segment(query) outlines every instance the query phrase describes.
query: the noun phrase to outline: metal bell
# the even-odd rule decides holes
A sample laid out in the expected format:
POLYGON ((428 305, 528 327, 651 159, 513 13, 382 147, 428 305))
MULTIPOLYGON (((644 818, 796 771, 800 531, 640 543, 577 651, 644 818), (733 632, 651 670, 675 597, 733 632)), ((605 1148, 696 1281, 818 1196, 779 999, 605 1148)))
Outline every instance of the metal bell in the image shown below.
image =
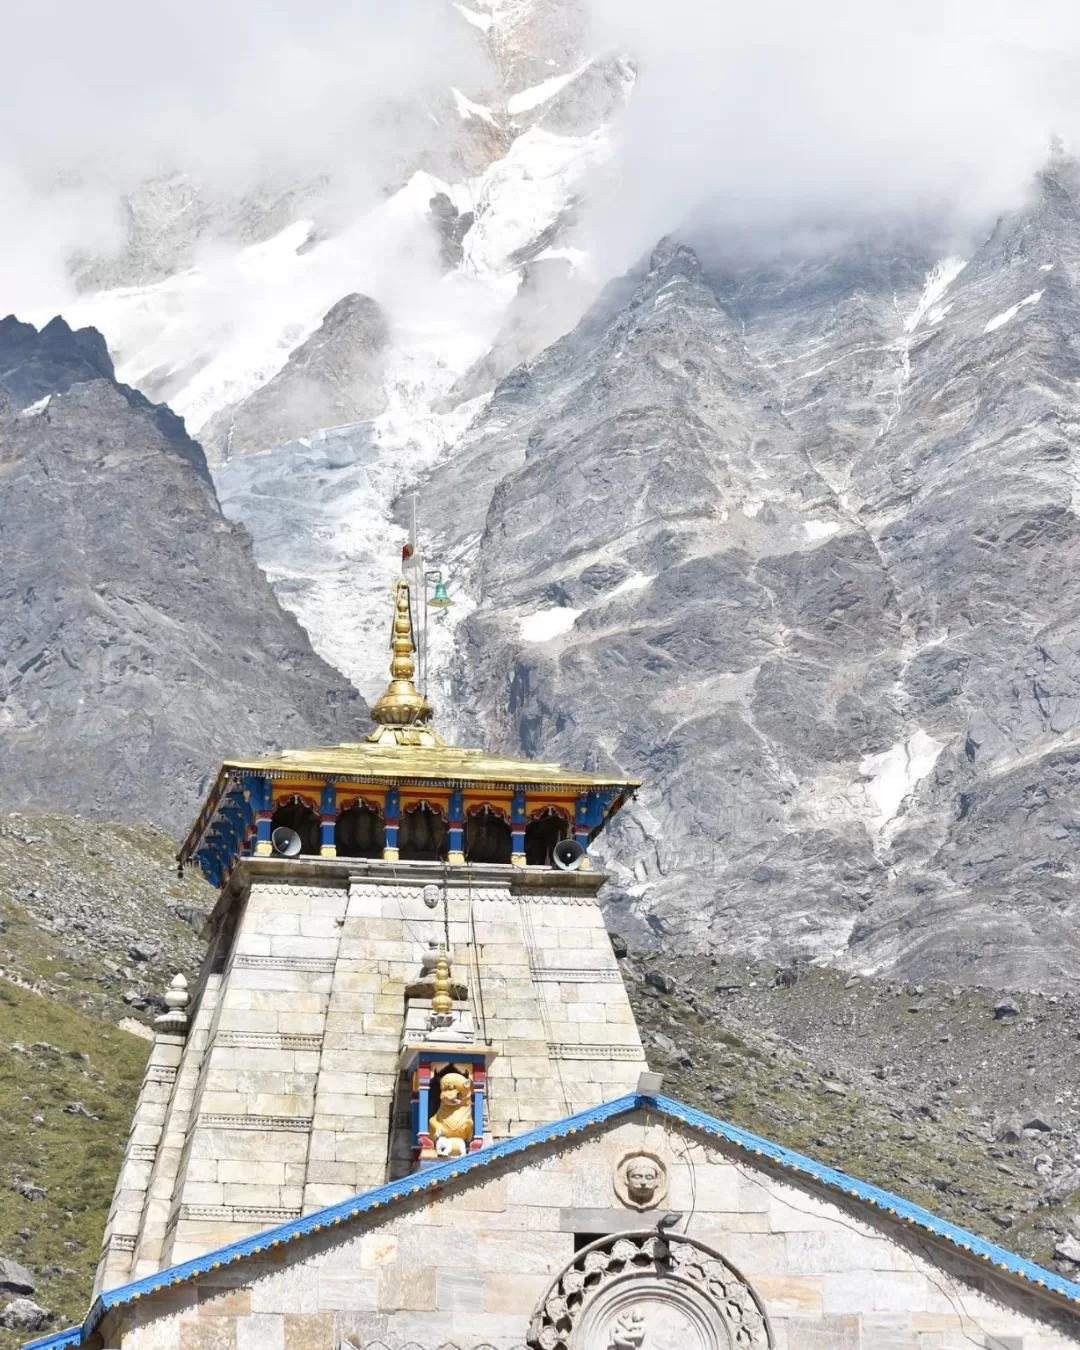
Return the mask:
POLYGON ((435 583, 434 595, 428 600, 428 606, 436 608, 448 608, 454 603, 449 597, 447 589, 447 582, 440 580, 435 583))

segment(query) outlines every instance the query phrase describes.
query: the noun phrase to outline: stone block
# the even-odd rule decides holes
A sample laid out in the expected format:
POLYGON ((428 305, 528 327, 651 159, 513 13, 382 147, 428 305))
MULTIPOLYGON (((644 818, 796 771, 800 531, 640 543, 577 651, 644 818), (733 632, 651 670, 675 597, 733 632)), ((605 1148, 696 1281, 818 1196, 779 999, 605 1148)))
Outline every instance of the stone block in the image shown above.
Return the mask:
POLYGON ((246 930, 239 934, 234 952, 238 955, 248 955, 269 956, 271 952, 271 939, 269 935, 246 930))
POLYGON ((856 1315, 873 1307, 871 1273, 864 1270, 829 1273, 823 1276, 822 1289, 822 1301, 824 1314, 832 1316, 856 1315))
POLYGON ((527 1275, 553 1275, 573 1257, 573 1235, 557 1232, 498 1231, 491 1230, 477 1233, 478 1250, 483 1269, 490 1271, 512 1271, 527 1275))
POLYGON ((320 1310, 374 1311, 378 1309, 377 1292, 378 1277, 376 1271, 336 1271, 323 1269, 318 1274, 318 1298, 320 1310))
POLYGON ((251 1310, 251 1291, 249 1287, 223 1287, 210 1284, 201 1284, 196 1288, 198 1317, 239 1317, 248 1315, 251 1310))
POLYGON ((822 1314, 822 1282, 821 1278, 768 1275, 757 1275, 753 1281, 755 1290, 763 1301, 771 1318, 821 1319, 822 1314))
POLYGON ((269 988, 264 986, 250 988, 250 1008, 254 1011, 280 1012, 294 1016, 302 1014, 324 1014, 329 1000, 329 988, 318 990, 307 988, 269 988))
POLYGON ((237 1323, 237 1333, 236 1350, 285 1350, 284 1333, 284 1319, 282 1315, 262 1313, 248 1316, 237 1323))
POLYGON ((322 1035, 325 1025, 325 1016, 321 1013, 309 1013, 288 1011, 279 1013, 277 1030, 282 1034, 303 1035, 322 1035))
POLYGON ((472 1313, 485 1311, 485 1278, 482 1274, 440 1269, 436 1273, 436 1307, 438 1311, 447 1312, 472 1313))
POLYGON ((327 1183, 337 1185, 351 1186, 355 1173, 355 1167, 353 1163, 332 1161, 318 1161, 312 1160, 307 1167, 306 1182, 311 1185, 327 1183))
MULTIPOLYGON (((328 972, 297 969, 260 967, 254 968, 239 967, 233 969, 230 975, 226 999, 230 998, 233 991, 248 991, 254 996, 258 993, 293 994, 298 995, 303 993, 329 995, 333 975, 328 972)), ((308 940, 298 939, 272 939, 272 943, 289 941, 298 942, 308 940)), ((275 955, 299 955, 277 951, 275 955)), ((256 1006, 253 996, 251 1005, 256 1006)))
POLYGON ((303 1212, 308 1215, 316 1210, 337 1204, 349 1198, 356 1193, 358 1188, 351 1186, 321 1184, 309 1185, 305 1188, 303 1204, 303 1212))
MULTIPOLYGON (((258 1161, 221 1159, 217 1164, 217 1180, 224 1183, 238 1183, 243 1184, 257 1182, 265 1186, 282 1186, 285 1180, 285 1163, 278 1161, 273 1162, 263 1159, 258 1161)), ((189 1167, 189 1179, 192 1172, 189 1167)))
MULTIPOLYGON (((236 1032, 262 1034, 272 1034, 279 1031, 278 1013, 252 1010, 233 1005, 222 1009, 218 1030, 236 1032)), ((321 1028, 321 1017, 319 1021, 321 1028)))
POLYGON ((530 1168, 511 1174, 506 1179, 506 1199, 510 1206, 526 1205, 568 1207, 573 1203, 573 1178, 571 1173, 537 1168, 530 1168))
POLYGON ((371 1270, 396 1262, 398 1254, 398 1234, 380 1231, 363 1234, 360 1240, 360 1267, 364 1270, 371 1270))
POLYGON ((227 1318, 202 1318, 195 1322, 184 1322, 180 1323, 179 1350, 236 1350, 237 1344, 236 1320, 227 1318))
POLYGON ((330 1092, 320 1086, 318 1097, 318 1113, 320 1120, 328 1115, 358 1118, 366 1117, 373 1118, 376 1113, 376 1101, 370 1096, 345 1092, 330 1092))
POLYGON ((247 1113, 262 1116, 310 1117, 313 1109, 313 1091, 301 1093, 268 1093, 246 1094, 247 1113))
MULTIPOLYGON (((874 1350, 882 1350, 876 1341, 864 1343, 860 1327, 861 1319, 857 1316, 825 1317, 814 1323, 795 1321, 781 1324, 785 1350, 866 1350, 870 1346, 874 1350)), ((909 1339, 906 1344, 907 1350, 915 1350, 919 1342, 909 1339)))
POLYGON ((330 936, 274 935, 270 939, 272 957, 281 957, 329 959, 337 958, 339 937, 336 931, 330 936))
POLYGON ((245 916, 245 923, 250 922, 254 916, 271 912, 310 913, 310 898, 293 887, 276 887, 271 889, 255 884, 250 891, 245 916))
POLYGON ((787 1232, 784 1238, 787 1269, 792 1273, 823 1274, 832 1272, 843 1273, 865 1270, 914 1271, 917 1267, 916 1259, 897 1244, 883 1241, 876 1235, 862 1235, 834 1222, 829 1229, 806 1232, 787 1232))
POLYGON ((299 931, 301 936, 308 938, 330 939, 334 942, 336 952, 336 945, 342 930, 341 917, 334 911, 326 913, 313 913, 308 916, 301 916, 299 920, 299 931))
POLYGON ((300 935, 301 913, 273 910, 249 912, 245 917, 243 928, 243 936, 247 936, 249 932, 265 935, 300 935))
POLYGON ((924 1274, 914 1271, 876 1271, 872 1276, 873 1306, 875 1312, 890 1312, 910 1314, 926 1311, 928 1303, 928 1283, 924 1274))
POLYGON ((490 1314, 515 1315, 529 1317, 546 1291, 550 1281, 546 1275, 512 1274, 494 1272, 484 1275, 484 1311, 490 1314))
POLYGON ((183 1196, 184 1203, 194 1205, 218 1206, 224 1203, 224 1188, 220 1183, 192 1182, 184 1185, 183 1196))
POLYGON ((286 1313, 283 1318, 284 1328, 284 1350, 327 1350, 335 1344, 335 1314, 331 1310, 317 1313, 301 1314, 286 1313))
POLYGON ((436 1270, 432 1267, 409 1267, 396 1264, 381 1267, 377 1270, 378 1290, 378 1306, 381 1311, 391 1312, 400 1311, 416 1312, 421 1311, 434 1311, 436 1307, 436 1270))

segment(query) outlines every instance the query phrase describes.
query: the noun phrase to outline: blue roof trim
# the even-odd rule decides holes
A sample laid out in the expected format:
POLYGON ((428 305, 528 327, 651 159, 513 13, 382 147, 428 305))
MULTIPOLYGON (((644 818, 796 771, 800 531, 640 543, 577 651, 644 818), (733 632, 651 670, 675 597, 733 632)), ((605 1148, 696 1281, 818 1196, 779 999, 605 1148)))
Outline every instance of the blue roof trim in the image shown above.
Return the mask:
POLYGON ((50 1350, 55 1346, 81 1345, 108 1311, 271 1248, 330 1228, 403 1199, 430 1191, 479 1169, 552 1141, 572 1136, 638 1109, 651 1109, 695 1129, 864 1202, 916 1226, 1009 1273, 1080 1304, 1080 1285, 975 1235, 890 1192, 864 1182, 667 1097, 633 1093, 503 1141, 462 1158, 444 1162, 242 1240, 99 1295, 82 1327, 27 1344, 22 1350, 50 1350))
POLYGON ((662 1113, 695 1129, 724 1139, 746 1150, 870 1204, 908 1223, 921 1227, 967 1252, 993 1263, 997 1267, 1045 1289, 1051 1290, 1074 1302, 1080 1303, 1080 1284, 1068 1280, 985 1239, 979 1237, 890 1192, 852 1177, 669 1098, 658 1096, 651 1101, 662 1113))
POLYGON ((61 1332, 51 1334, 44 1338, 37 1339, 24 1345, 23 1350, 58 1350, 59 1347, 80 1345, 82 1339, 83 1327, 75 1326, 61 1332))
POLYGON ((421 1194, 478 1169, 550 1141, 564 1138, 635 1109, 644 1099, 631 1094, 581 1113, 562 1119, 472 1153, 465 1158, 448 1160, 305 1216, 262 1231, 247 1238, 99 1295, 81 1329, 82 1339, 64 1344, 83 1344, 86 1335, 96 1327, 108 1311, 265 1250, 332 1227, 405 1198, 421 1194))

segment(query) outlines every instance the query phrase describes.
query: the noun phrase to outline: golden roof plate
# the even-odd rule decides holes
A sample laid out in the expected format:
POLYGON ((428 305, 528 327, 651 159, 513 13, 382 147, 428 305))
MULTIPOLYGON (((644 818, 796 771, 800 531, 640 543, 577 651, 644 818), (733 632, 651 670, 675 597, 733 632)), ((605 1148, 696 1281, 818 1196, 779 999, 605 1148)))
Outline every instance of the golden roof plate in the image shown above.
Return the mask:
POLYGON ((272 773, 277 776, 354 777, 391 784, 409 781, 448 780, 459 783, 533 785, 577 787, 640 787, 639 781, 616 776, 600 775, 544 762, 495 757, 481 750, 452 747, 419 729, 394 729, 396 736, 329 747, 285 751, 258 759, 225 761, 224 770, 272 773), (411 731, 417 736, 413 744, 405 740, 411 731))

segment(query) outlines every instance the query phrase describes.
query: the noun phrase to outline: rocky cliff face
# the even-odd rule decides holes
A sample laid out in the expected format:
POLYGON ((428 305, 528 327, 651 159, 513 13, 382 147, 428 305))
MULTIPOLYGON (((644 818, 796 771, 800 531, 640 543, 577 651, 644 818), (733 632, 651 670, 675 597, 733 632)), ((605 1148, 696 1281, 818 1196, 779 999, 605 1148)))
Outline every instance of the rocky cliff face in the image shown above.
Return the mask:
POLYGON ((1059 163, 1044 175, 1032 209, 1000 224, 966 264, 941 263, 893 242, 767 265, 665 243, 640 272, 612 285, 577 329, 504 380, 476 426, 431 478, 422 508, 448 555, 473 555, 468 584, 479 607, 460 628, 454 684, 466 733, 543 755, 608 764, 641 774, 647 787, 610 842, 619 921, 656 940, 784 957, 796 954, 1000 984, 1054 986, 1068 981, 1077 953, 1073 848, 1077 763, 1076 423, 1080 203, 1075 169, 1059 163))
POLYGON ((0 326, 0 482, 0 652, 0 732, 5 770, 0 781, 0 804, 52 807, 112 818, 149 820, 178 832, 186 829, 202 788, 225 752, 343 739, 363 725, 365 709, 350 685, 314 655, 303 629, 281 609, 253 560, 249 536, 221 516, 200 447, 188 438, 179 419, 116 382, 99 335, 55 321, 40 333, 9 319, 0 326))
POLYGON ((387 407, 383 381, 390 330, 385 314, 375 302, 364 295, 348 295, 333 305, 317 331, 292 353, 283 369, 239 406, 223 408, 203 429, 202 441, 216 458, 227 458, 285 444, 316 428, 359 423, 376 417, 387 407))

